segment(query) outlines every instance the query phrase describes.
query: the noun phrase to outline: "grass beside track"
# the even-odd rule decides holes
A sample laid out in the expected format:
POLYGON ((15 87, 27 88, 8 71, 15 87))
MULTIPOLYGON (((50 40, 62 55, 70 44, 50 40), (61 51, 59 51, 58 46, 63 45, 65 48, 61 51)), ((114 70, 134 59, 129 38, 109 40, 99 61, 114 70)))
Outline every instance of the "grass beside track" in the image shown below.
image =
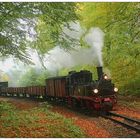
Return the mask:
POLYGON ((140 105, 140 97, 130 96, 125 96, 119 95, 118 98, 118 104, 122 105, 126 107, 129 107, 134 109, 138 109, 139 111, 140 105))
POLYGON ((65 117, 57 113, 50 111, 51 106, 46 102, 41 105, 42 106, 37 107, 27 110, 20 110, 16 108, 12 104, 5 101, 0 101, 0 137, 8 138, 12 137, 17 138, 22 138, 20 137, 27 138, 31 137, 35 138, 48 137, 56 138, 79 137, 86 137, 86 135, 82 132, 78 126, 75 126, 72 119, 65 118, 65 117))

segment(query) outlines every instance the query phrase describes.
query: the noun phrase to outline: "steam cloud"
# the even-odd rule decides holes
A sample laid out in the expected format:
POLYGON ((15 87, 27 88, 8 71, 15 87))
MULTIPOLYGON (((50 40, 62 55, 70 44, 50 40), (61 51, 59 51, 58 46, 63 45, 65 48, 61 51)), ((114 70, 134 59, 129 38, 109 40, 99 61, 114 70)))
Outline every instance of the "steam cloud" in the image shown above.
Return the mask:
MULTIPOLYGON (((102 51, 104 39, 104 34, 100 28, 97 28, 99 27, 89 29, 86 34, 86 30, 81 28, 79 22, 73 23, 75 22, 71 22, 70 25, 71 29, 73 29, 74 30, 70 30, 66 28, 64 28, 64 33, 73 38, 79 40, 83 37, 83 41, 90 47, 88 48, 83 48, 79 45, 75 46, 74 49, 69 50, 71 51, 67 51, 63 49, 59 46, 57 46, 48 52, 48 54, 46 54, 44 61, 46 68, 50 71, 52 75, 56 74, 56 72, 63 68, 71 68, 75 66, 82 65, 90 65, 101 66, 103 65, 102 58, 102 51), (85 37, 84 35, 85 33, 85 37)), ((7 64, 6 66, 2 63, 0 63, 1 68, 9 75, 9 81, 11 81, 11 86, 15 86, 17 83, 20 77, 21 73, 25 73, 30 67, 34 67, 37 69, 41 68, 41 65, 38 56, 36 52, 32 50, 29 50, 29 52, 33 52, 31 54, 32 59, 35 64, 34 66, 28 65, 30 66, 26 66, 21 63, 15 64, 17 63, 12 62, 12 59, 8 59, 6 63, 7 64), (17 74, 12 73, 16 70, 17 72, 17 74)))
POLYGON ((88 33, 85 37, 85 40, 90 47, 91 45, 91 49, 93 50, 91 50, 93 53, 93 57, 94 59, 94 55, 96 60, 97 60, 96 65, 101 66, 103 65, 102 56, 102 50, 104 43, 104 35, 103 31, 99 28, 98 27, 96 28, 91 28, 88 33))
MULTIPOLYGON (((88 48, 82 48, 79 46, 74 47, 74 50, 71 50, 68 52, 58 46, 53 49, 50 52, 49 50, 49 55, 47 55, 46 60, 46 66, 48 69, 49 70, 53 72, 53 71, 57 71, 63 68, 70 68, 79 65, 83 65, 88 64, 90 65, 101 66, 103 65, 102 56, 102 51, 104 39, 104 34, 102 30, 100 28, 96 27, 97 28, 91 28, 86 34, 83 39, 83 41, 90 47, 88 48)), ((75 31, 77 36, 74 37, 78 39, 84 34, 85 31, 81 28, 79 23, 73 24, 72 22, 71 26, 72 26, 71 28, 75 30, 71 31, 68 31, 68 28, 65 33, 70 36, 72 35, 73 37, 75 31), (80 31, 78 31, 74 29, 78 29, 80 31)))

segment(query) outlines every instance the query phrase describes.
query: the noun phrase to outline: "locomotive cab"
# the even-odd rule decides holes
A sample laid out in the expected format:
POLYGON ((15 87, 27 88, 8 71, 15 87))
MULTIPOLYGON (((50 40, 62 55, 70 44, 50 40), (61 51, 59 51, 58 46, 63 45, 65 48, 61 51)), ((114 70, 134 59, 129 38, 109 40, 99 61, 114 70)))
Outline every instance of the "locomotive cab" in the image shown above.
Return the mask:
POLYGON ((87 87, 89 87, 92 81, 92 73, 90 71, 84 70, 79 71, 81 72, 69 72, 69 74, 66 79, 67 87, 68 94, 74 96, 72 95, 76 96, 75 95, 77 96, 79 95, 83 96, 87 96, 87 92, 86 91, 87 87))

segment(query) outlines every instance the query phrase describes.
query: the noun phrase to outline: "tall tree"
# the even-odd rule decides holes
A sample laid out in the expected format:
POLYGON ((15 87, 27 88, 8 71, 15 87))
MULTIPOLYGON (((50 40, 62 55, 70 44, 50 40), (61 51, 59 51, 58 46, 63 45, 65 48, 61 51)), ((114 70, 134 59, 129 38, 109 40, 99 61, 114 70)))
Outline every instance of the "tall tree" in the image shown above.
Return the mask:
POLYGON ((66 24, 70 21, 73 21, 77 19, 75 12, 76 7, 75 3, 51 3, 47 2, 43 3, 39 2, 35 3, 17 2, 13 2, 7 3, 1 2, 0 5, 0 55, 2 56, 13 55, 18 58, 22 60, 27 60, 28 56, 26 52, 27 45, 27 41, 31 40, 34 41, 36 37, 40 37, 36 34, 40 34, 40 30, 35 30, 35 28, 38 22, 39 21, 43 22, 47 28, 47 34, 49 34, 45 37, 47 38, 56 44, 58 43, 62 26, 69 26, 66 24))

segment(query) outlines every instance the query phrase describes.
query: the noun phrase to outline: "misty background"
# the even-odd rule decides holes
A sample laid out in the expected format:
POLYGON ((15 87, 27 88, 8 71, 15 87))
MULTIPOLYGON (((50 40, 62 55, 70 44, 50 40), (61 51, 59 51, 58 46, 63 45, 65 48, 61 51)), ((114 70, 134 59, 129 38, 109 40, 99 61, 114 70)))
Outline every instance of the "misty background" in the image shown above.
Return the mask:
POLYGON ((38 56, 37 50, 29 48, 28 51, 31 59, 34 64, 32 65, 26 64, 22 62, 11 57, 7 59, 0 62, 1 74, 2 75, 0 81, 4 80, 9 81, 9 86, 25 86, 24 84, 23 75, 27 74, 28 75, 27 73, 31 74, 34 70, 34 76, 36 77, 40 75, 41 73, 45 73, 44 75, 44 79, 50 76, 58 76, 60 71, 63 69, 68 69, 72 68, 76 66, 90 65, 94 67, 97 66, 103 66, 102 53, 102 49, 104 45, 104 35, 103 31, 99 28, 97 27, 93 27, 88 30, 85 29, 81 27, 79 22, 70 22, 69 27, 70 25, 70 29, 66 28, 66 26, 63 30, 63 33, 70 37, 76 39, 79 43, 81 38, 84 43, 86 43, 87 47, 85 48, 80 45, 80 43, 73 47, 73 45, 70 50, 67 50, 61 47, 62 46, 57 46, 52 49, 45 54, 42 60, 46 69, 43 69, 42 65, 38 56))

